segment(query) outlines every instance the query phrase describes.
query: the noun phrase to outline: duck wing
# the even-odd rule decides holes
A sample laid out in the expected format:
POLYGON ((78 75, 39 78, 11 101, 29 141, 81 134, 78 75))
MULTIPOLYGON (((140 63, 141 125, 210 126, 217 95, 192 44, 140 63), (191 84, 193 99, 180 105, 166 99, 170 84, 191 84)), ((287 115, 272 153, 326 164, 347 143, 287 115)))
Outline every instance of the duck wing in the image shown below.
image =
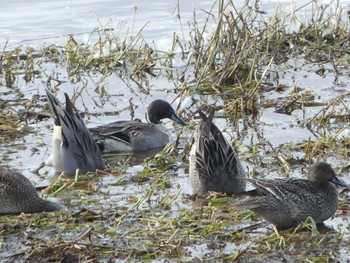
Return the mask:
POLYGON ((138 120, 134 120, 136 121, 119 121, 104 125, 88 129, 92 132, 92 133, 98 137, 114 139, 125 143, 130 144, 132 143, 132 138, 136 136, 142 131, 148 127, 150 125, 147 123, 143 123, 138 120))

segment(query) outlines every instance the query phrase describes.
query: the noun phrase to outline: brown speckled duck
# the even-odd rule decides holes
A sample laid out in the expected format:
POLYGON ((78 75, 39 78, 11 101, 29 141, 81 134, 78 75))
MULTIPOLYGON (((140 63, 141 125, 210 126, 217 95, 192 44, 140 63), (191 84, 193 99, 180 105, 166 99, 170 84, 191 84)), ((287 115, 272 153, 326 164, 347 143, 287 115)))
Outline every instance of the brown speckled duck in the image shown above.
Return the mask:
POLYGON ((306 220, 307 217, 312 217, 316 223, 320 223, 332 217, 336 212, 338 200, 338 193, 335 185, 348 187, 345 183, 337 178, 333 169, 328 163, 320 162, 310 167, 307 175, 308 179, 284 179, 264 180, 246 179, 257 188, 242 194, 250 196, 243 200, 238 202, 234 205, 239 209, 249 209, 259 214, 268 221, 280 229, 285 229, 297 226, 301 222, 306 220))
POLYGON ((38 195, 34 187, 28 179, 24 176, 18 172, 9 170, 5 168, 0 168, 0 214, 9 214, 32 213, 41 212, 45 211, 48 212, 58 210, 61 208, 58 205, 52 202, 41 199, 38 195))

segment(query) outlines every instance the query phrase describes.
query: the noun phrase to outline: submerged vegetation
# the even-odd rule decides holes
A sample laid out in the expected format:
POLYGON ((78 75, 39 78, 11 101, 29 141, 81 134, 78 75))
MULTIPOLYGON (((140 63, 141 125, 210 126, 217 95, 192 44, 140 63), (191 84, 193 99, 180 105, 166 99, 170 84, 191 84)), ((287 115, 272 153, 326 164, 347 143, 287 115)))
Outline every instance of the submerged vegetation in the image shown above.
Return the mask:
MULTIPOLYGON (((74 100, 82 104, 79 108, 86 116, 115 115, 127 109, 133 118, 136 107, 131 100, 126 108, 107 111, 109 98, 122 91, 115 91, 105 83, 110 78, 118 78, 130 88, 129 92, 148 95, 155 91, 149 85, 151 79, 165 79, 175 83, 174 91, 180 103, 180 114, 189 116, 199 107, 216 107, 220 113, 218 120, 226 123, 220 127, 233 144, 248 167, 250 176, 294 176, 293 172, 302 173, 315 160, 329 160, 338 172, 349 172, 348 158, 350 145, 350 136, 344 132, 350 119, 348 86, 349 64, 349 22, 347 10, 342 9, 337 0, 321 7, 314 0, 287 13, 285 9, 279 8, 272 14, 260 9, 260 1, 248 1, 240 10, 231 2, 221 1, 214 3, 212 10, 206 10, 208 17, 203 26, 197 23, 195 10, 193 19, 186 25, 178 12, 179 23, 190 28, 188 37, 184 31, 174 34, 172 46, 168 51, 158 50, 156 46, 145 41, 142 36, 142 29, 136 34, 124 33, 125 23, 115 26, 109 24, 90 33, 87 43, 79 43, 74 34, 68 35, 65 46, 51 45, 40 48, 20 47, 9 51, 5 44, 0 55, 0 84, 1 90, 0 127, 3 162, 11 158, 11 154, 24 148, 25 136, 32 135, 39 141, 42 135, 40 123, 49 117, 47 104, 44 98, 38 95, 28 98, 26 88, 38 90, 38 86, 46 86, 59 91, 63 85, 74 86, 74 100), (313 86, 297 79, 307 79, 320 77, 313 86), (311 15, 301 16, 303 9, 312 10, 311 15), (318 84, 324 80, 330 83, 328 88, 318 84), (306 130, 310 136, 298 136, 306 130), (92 103, 86 103, 86 93, 92 103), (21 143, 11 143, 22 138, 21 143)), ((230 205, 234 199, 216 194, 202 200, 194 200, 188 193, 187 158, 195 120, 179 133, 175 143, 169 145, 161 152, 133 164, 133 156, 106 156, 106 160, 113 160, 108 170, 71 179, 60 176, 45 191, 46 195, 57 198, 68 210, 62 212, 0 217, 0 257, 1 261, 66 262, 106 262, 113 257, 127 261, 142 260, 208 262, 222 261, 259 262, 303 261, 308 262, 323 262, 346 261, 350 256, 347 250, 350 238, 347 222, 349 206, 348 193, 341 193, 339 207, 333 229, 319 229, 311 219, 295 229, 279 232, 252 212, 237 211, 230 205)), ((28 154, 34 155, 42 145, 35 144, 28 154)))

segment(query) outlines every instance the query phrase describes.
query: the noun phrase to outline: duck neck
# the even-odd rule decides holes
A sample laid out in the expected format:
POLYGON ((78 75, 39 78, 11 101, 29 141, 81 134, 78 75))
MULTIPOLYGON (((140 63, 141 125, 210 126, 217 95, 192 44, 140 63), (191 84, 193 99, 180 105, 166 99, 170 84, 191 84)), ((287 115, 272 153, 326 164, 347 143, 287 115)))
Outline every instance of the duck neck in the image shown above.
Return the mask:
POLYGON ((154 125, 158 125, 162 124, 160 121, 160 119, 156 118, 152 115, 148 114, 147 117, 148 122, 154 125))
POLYGON ((169 137, 170 137, 169 130, 161 123, 157 124, 153 123, 151 124, 158 130, 163 133, 167 134, 168 136, 169 137))

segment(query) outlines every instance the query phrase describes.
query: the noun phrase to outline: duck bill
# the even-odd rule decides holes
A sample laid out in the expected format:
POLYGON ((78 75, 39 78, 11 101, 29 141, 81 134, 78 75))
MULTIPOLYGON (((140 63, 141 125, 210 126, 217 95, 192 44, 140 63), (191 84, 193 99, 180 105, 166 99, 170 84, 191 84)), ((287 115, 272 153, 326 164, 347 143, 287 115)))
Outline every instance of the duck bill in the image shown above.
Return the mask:
POLYGON ((185 126, 186 125, 187 125, 184 121, 179 118, 175 113, 172 113, 171 117, 169 118, 172 120, 180 124, 185 126))
POLYGON ((334 176, 331 181, 333 184, 339 185, 345 187, 350 188, 349 185, 348 185, 343 181, 334 176))

